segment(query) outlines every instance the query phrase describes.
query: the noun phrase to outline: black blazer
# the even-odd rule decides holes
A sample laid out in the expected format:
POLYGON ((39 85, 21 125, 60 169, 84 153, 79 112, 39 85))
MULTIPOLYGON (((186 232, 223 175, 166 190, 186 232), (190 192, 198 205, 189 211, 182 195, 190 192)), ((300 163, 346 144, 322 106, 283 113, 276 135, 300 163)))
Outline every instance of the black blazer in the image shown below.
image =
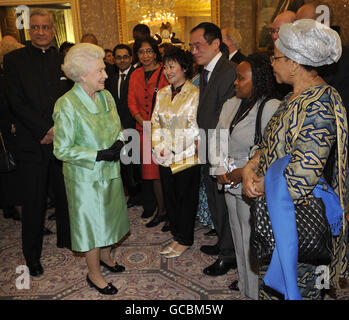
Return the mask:
POLYGON ((205 88, 203 88, 203 72, 201 73, 200 80, 200 89, 199 104, 197 114, 197 120, 199 127, 206 131, 209 129, 215 129, 217 125, 222 107, 226 100, 231 98, 235 95, 234 84, 236 76, 236 64, 229 61, 229 60, 222 56, 218 61, 205 88))
POLYGON ((323 67, 320 72, 326 82, 335 88, 339 93, 342 99, 347 112, 347 117, 349 122, 349 89, 348 91, 349 85, 349 46, 342 46, 342 53, 341 57, 338 62, 327 66, 323 67))
POLYGON ((230 60, 231 61, 237 63, 235 64, 239 64, 246 59, 246 56, 241 53, 239 49, 230 60))
POLYGON ((129 128, 136 128, 136 121, 132 116, 129 110, 128 105, 128 94, 129 82, 131 74, 135 70, 132 65, 130 69, 125 80, 126 82, 123 88, 120 93, 121 96, 119 100, 118 93, 119 69, 114 66, 109 65, 106 69, 108 76, 108 78, 105 83, 105 88, 110 91, 116 103, 117 111, 119 115, 122 125, 124 129, 129 128))
POLYGON ((50 48, 44 53, 39 49, 29 44, 25 47, 11 52, 5 56, 3 61, 6 86, 6 92, 9 103, 10 109, 14 117, 16 126, 16 136, 17 154, 18 158, 28 161, 39 162, 48 157, 52 157, 53 144, 41 145, 40 142, 47 132, 54 124, 52 118, 55 101, 72 87, 72 82, 66 78, 61 68, 63 62, 63 58, 54 47, 50 48))

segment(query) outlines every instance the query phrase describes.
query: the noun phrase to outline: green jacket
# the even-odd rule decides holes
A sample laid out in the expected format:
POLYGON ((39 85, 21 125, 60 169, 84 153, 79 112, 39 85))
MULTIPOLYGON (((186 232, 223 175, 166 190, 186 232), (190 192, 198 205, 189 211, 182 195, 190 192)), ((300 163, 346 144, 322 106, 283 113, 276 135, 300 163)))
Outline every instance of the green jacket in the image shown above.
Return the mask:
POLYGON ((97 93, 98 97, 97 104, 93 101, 79 84, 76 82, 73 88, 57 100, 54 109, 53 117, 54 123, 54 154, 58 159, 63 161, 63 173, 66 178, 77 181, 88 181, 107 180, 115 178, 120 178, 120 161, 114 162, 101 161, 96 162, 97 151, 108 148, 117 140, 122 140, 121 122, 117 113, 114 99, 107 89, 97 93))

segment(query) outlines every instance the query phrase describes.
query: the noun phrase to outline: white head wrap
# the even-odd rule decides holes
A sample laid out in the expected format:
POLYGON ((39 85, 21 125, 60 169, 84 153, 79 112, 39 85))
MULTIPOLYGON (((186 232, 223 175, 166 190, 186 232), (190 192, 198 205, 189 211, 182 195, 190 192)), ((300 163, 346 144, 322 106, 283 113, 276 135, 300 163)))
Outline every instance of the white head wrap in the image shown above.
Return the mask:
POLYGON ((284 24, 280 27, 279 34, 279 39, 276 40, 275 45, 280 52, 297 63, 316 67, 331 64, 338 61, 342 53, 342 49, 341 40, 337 32, 323 24, 311 19, 303 19, 290 23, 284 24))

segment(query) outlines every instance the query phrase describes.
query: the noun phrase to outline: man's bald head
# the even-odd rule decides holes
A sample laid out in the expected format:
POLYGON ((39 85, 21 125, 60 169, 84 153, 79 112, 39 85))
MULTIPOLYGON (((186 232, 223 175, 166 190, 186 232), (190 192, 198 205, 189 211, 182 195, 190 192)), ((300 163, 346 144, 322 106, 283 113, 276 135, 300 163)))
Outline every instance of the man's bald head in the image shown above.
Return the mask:
POLYGON ((10 35, 7 35, 2 38, 2 43, 7 43, 11 42, 16 43, 18 42, 17 39, 10 35))
POLYGON ((296 16, 296 20, 305 19, 311 19, 315 20, 317 16, 316 12, 316 8, 313 4, 309 3, 300 7, 297 11, 296 16))
POLYGON ((296 15, 294 12, 290 11, 284 11, 275 18, 272 24, 272 26, 271 35, 274 42, 279 38, 278 33, 281 26, 282 25, 286 23, 293 23, 296 19, 296 15))

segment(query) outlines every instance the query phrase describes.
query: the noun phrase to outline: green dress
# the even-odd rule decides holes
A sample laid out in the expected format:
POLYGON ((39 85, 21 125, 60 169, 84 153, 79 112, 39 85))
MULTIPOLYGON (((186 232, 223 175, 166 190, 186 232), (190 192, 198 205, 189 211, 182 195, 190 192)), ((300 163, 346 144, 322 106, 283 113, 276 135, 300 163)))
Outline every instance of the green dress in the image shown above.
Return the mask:
POLYGON ((54 127, 54 155, 63 162, 63 171, 69 208, 72 244, 72 251, 84 252, 99 247, 108 246, 117 242, 129 232, 129 219, 120 172, 120 162, 96 161, 97 151, 110 147, 117 139, 122 141, 121 123, 115 107, 115 103, 110 93, 105 90, 98 93, 94 102, 77 82, 72 89, 57 100, 53 113, 54 127))

